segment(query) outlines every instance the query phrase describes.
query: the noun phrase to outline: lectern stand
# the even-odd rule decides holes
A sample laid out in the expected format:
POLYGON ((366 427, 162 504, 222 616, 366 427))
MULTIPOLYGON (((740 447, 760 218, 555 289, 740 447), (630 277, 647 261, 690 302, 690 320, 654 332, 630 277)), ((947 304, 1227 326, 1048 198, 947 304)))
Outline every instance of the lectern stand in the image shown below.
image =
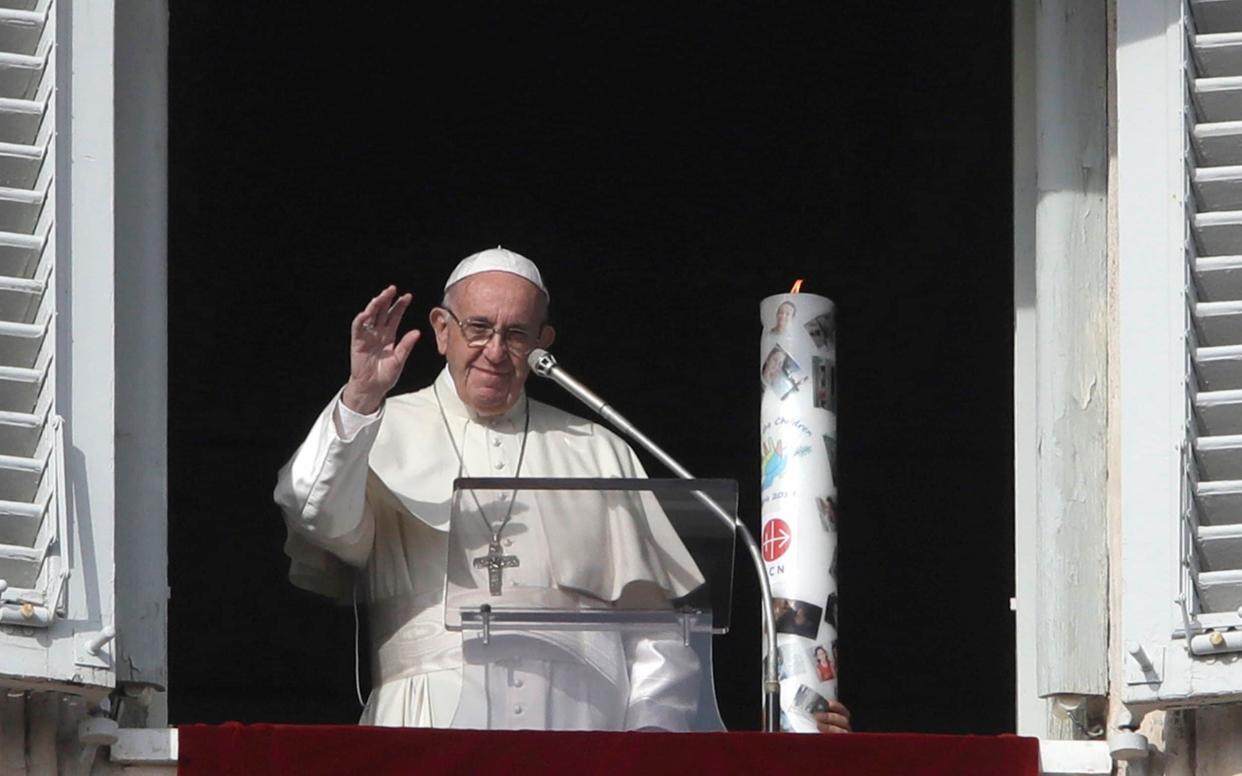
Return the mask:
POLYGON ((695 731, 723 730, 712 683, 711 636, 728 631, 735 532, 719 513, 736 514, 737 489, 734 481, 669 479, 462 478, 455 482, 449 537, 444 617, 446 629, 462 633, 463 689, 453 727, 491 729, 656 729, 695 731))

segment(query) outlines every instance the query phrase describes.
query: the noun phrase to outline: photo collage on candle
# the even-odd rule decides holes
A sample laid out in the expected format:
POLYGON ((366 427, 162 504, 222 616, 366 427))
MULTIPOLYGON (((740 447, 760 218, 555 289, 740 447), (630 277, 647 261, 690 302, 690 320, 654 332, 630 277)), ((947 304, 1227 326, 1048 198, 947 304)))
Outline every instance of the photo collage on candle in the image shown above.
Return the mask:
POLYGON ((802 368, 794 358, 778 344, 769 353, 764 363, 761 375, 762 382, 780 398, 784 400, 794 394, 807 379, 802 373, 802 368))
POLYGON ((831 301, 812 294, 787 294, 763 300, 760 352, 761 412, 760 468, 763 527, 760 547, 774 597, 774 622, 778 643, 778 671, 781 684, 781 724, 783 730, 814 732, 814 713, 827 710, 829 701, 836 697, 839 670, 837 660, 837 476, 835 328, 831 301))

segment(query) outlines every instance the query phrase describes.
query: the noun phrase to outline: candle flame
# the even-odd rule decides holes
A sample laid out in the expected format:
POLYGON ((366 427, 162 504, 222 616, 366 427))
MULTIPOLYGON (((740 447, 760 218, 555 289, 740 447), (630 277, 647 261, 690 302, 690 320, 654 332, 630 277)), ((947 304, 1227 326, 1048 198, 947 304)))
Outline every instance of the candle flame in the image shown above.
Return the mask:
POLYGON ((791 289, 790 294, 796 294, 800 293, 801 288, 804 281, 803 279, 799 278, 794 283, 791 289))

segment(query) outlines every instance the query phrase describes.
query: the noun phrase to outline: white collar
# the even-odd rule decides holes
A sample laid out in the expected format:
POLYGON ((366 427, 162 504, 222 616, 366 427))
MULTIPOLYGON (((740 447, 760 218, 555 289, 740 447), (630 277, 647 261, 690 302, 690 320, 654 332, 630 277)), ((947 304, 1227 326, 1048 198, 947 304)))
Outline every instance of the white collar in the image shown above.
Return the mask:
POLYGON ((444 410, 449 417, 467 418, 476 423, 491 426, 502 420, 507 421, 520 429, 524 424, 526 403, 524 388, 508 411, 499 415, 483 416, 463 403, 459 395, 452 375, 446 365, 435 381, 436 393, 444 410))

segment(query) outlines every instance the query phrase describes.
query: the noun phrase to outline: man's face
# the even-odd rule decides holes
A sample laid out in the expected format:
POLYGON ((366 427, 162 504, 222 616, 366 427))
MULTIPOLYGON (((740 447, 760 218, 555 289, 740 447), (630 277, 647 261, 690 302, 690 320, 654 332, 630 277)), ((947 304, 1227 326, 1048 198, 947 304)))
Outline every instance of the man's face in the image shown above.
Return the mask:
POLYGON ((501 334, 510 329, 522 329, 529 333, 536 346, 545 348, 551 345, 555 335, 551 326, 542 326, 547 308, 542 294, 535 285, 521 277, 506 272, 492 271, 471 276, 454 285, 450 297, 450 308, 460 321, 496 327, 497 333, 482 348, 468 345, 460 326, 445 310, 438 308, 432 311, 431 322, 436 335, 437 349, 445 357, 459 395, 464 404, 482 415, 497 415, 506 412, 517 401, 529 371, 525 354, 513 353, 506 347, 501 334))

